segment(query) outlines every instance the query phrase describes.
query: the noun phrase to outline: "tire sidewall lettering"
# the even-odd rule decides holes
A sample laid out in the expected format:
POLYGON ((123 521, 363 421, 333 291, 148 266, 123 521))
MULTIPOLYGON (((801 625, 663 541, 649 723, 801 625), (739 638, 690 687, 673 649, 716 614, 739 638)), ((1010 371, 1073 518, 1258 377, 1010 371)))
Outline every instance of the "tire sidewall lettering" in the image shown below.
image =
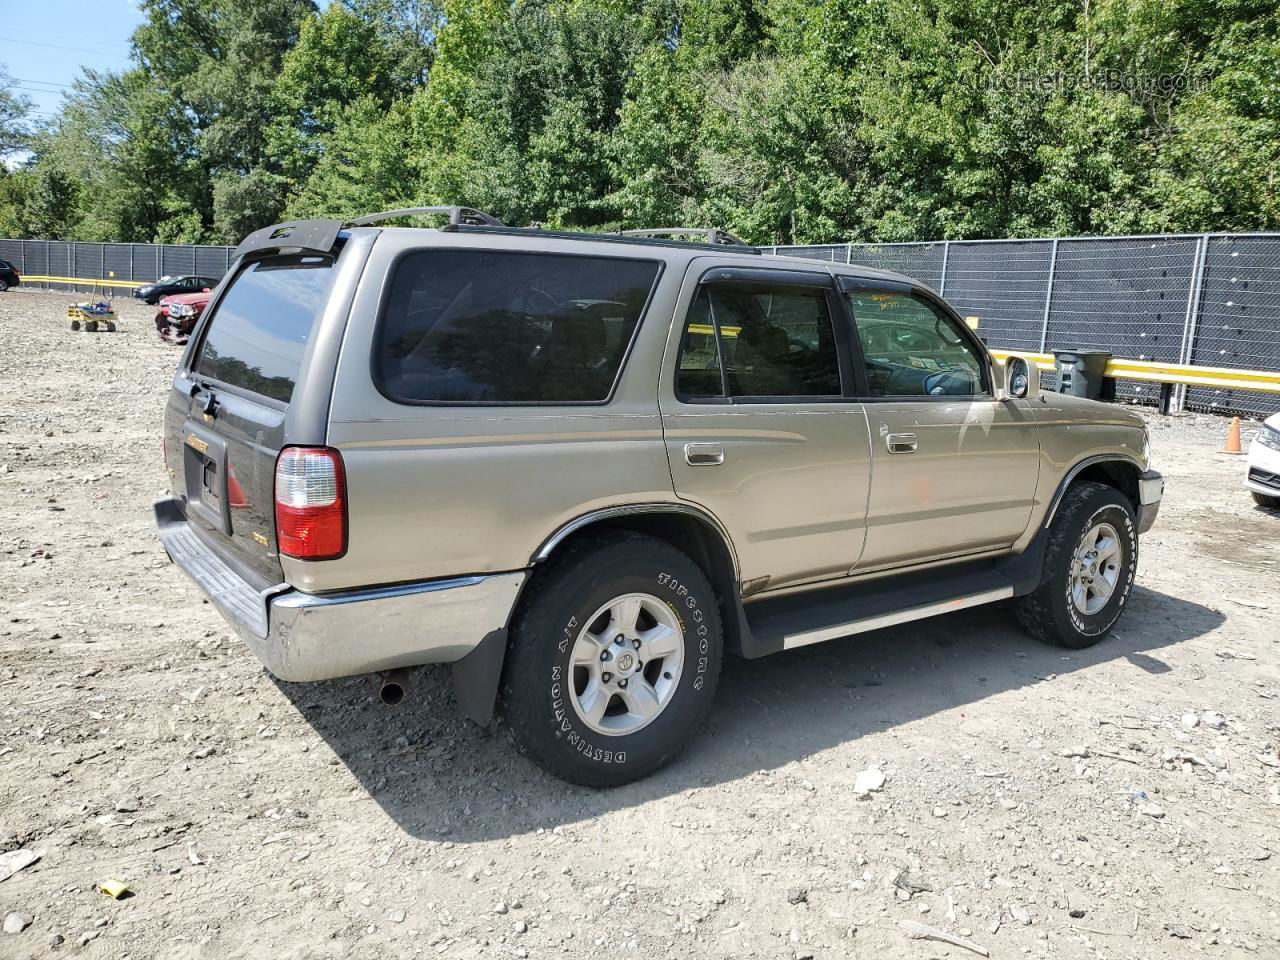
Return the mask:
POLYGON ((1135 521, 1129 512, 1114 504, 1105 504, 1092 511, 1082 525, 1080 534, 1075 540, 1067 557, 1067 568, 1064 572, 1065 582, 1063 596, 1066 614, 1072 627, 1079 635, 1087 637, 1097 636, 1106 632, 1113 626, 1123 612, 1136 577, 1136 563, 1138 540, 1135 521), (1072 579, 1070 573, 1070 565, 1084 537, 1093 526, 1100 522, 1109 522, 1119 530, 1124 538, 1124 564, 1119 592, 1098 613, 1091 616, 1082 613, 1076 606, 1072 596, 1072 579), (1120 514, 1118 523, 1114 518, 1102 516, 1109 513, 1120 514))
MULTIPOLYGON (((564 623, 556 643, 556 656, 552 658, 549 675, 548 694, 549 719, 558 736, 580 757, 601 765, 620 765, 628 762, 628 749, 621 749, 580 726, 576 712, 569 700, 567 685, 575 681, 566 659, 583 625, 576 613, 564 623)), ((674 698, 665 709, 670 710, 691 691, 704 690, 708 672, 711 668, 711 632, 697 593, 669 572, 657 572, 653 596, 664 599, 679 623, 686 650, 685 670, 674 698)), ((628 736, 644 736, 644 730, 628 736)))

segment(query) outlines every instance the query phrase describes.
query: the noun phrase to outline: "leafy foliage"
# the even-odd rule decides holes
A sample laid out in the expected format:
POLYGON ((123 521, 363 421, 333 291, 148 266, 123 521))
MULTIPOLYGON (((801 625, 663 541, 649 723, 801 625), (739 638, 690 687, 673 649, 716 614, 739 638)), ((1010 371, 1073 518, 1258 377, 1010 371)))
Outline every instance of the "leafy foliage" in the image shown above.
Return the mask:
POLYGON ((1280 11, 1266 0, 611 0, 335 0, 321 9, 311 0, 142 0, 145 21, 133 36, 135 66, 119 74, 84 71, 54 122, 31 135, 20 96, 0 92, 0 153, 30 150, 27 162, 0 175, 0 232, 88 239, 234 242, 250 230, 285 216, 347 215, 394 206, 464 202, 513 222, 588 229, 684 224, 724 226, 759 243, 1280 228, 1280 11))

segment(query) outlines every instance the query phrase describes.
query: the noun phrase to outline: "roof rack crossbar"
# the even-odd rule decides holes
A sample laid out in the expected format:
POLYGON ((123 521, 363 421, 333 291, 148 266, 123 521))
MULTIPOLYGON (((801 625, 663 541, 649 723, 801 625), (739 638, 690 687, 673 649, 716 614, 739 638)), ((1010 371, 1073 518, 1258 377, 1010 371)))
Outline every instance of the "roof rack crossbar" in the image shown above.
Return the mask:
POLYGON ((707 243, 719 245, 736 246, 749 246, 746 242, 730 232, 717 228, 671 227, 625 230, 619 232, 622 236, 652 237, 675 236, 698 236, 704 238, 707 243))
POLYGON ((363 226, 401 217, 422 214, 443 214, 448 216, 450 225, 455 226, 462 224, 471 225, 506 226, 501 220, 481 210, 463 206, 426 206, 397 209, 368 214, 348 221, 349 226, 363 226))

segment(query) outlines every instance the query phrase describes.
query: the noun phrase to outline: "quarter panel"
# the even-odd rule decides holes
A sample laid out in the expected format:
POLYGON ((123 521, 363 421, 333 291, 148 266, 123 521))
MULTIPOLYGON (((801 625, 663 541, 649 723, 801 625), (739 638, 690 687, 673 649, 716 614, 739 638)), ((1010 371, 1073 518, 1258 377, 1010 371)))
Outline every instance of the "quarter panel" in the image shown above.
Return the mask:
MULTIPOLYGON (((642 256, 665 264, 610 401, 607 405, 521 406, 408 406, 395 403, 379 393, 371 377, 371 350, 379 306, 392 262, 403 251, 425 247, 532 250, 528 238, 385 228, 379 235, 355 295, 337 365, 326 443, 342 452, 346 468, 350 543, 344 558, 321 562, 285 561, 286 580, 302 590, 314 591, 520 569, 556 529, 593 508, 674 500, 656 400, 658 368, 687 251, 646 249, 642 256)), ((543 240, 535 250, 635 259, 637 252, 605 243, 543 240)))

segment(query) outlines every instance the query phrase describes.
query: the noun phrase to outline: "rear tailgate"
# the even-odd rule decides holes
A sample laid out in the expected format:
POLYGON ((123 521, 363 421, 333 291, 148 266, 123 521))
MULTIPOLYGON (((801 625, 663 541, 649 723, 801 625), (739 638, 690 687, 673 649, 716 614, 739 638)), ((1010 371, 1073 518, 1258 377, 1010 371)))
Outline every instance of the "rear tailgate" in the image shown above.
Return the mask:
POLYGON ((329 297, 336 268, 334 257, 309 254, 266 257, 241 266, 204 321, 185 367, 176 377, 166 411, 165 452, 175 495, 185 500, 185 513, 194 530, 248 581, 260 589, 284 580, 277 549, 274 509, 274 471, 277 457, 285 442, 286 415, 302 370, 307 344, 329 297))

